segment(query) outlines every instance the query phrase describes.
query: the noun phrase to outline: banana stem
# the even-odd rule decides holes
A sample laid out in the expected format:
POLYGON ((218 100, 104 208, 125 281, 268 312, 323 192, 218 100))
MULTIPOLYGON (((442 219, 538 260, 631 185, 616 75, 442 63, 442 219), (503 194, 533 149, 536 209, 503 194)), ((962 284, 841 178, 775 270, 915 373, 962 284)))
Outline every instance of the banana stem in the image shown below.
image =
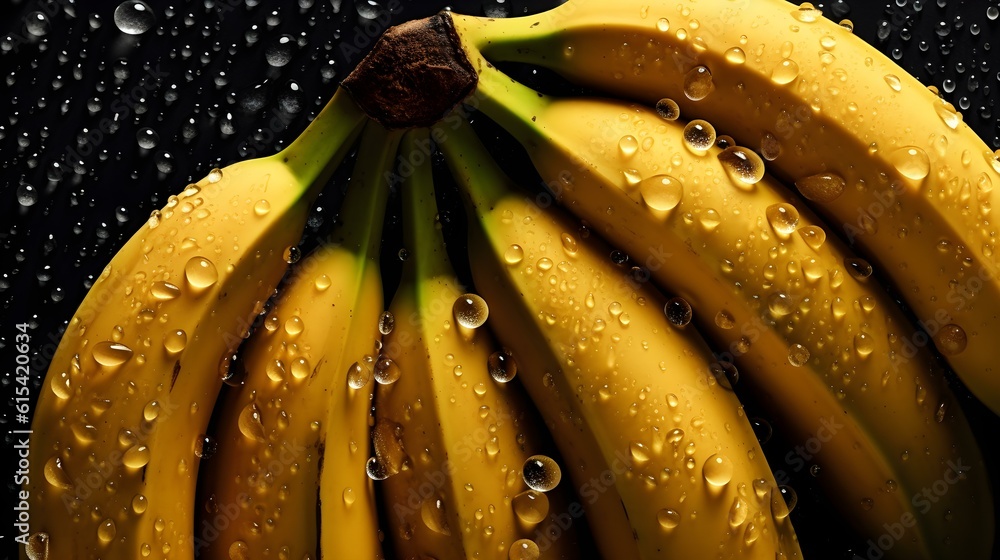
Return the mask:
POLYGON ((467 203, 474 209, 477 216, 483 217, 490 208, 503 198, 510 195, 509 179, 492 158, 467 121, 463 119, 460 123, 439 135, 445 139, 441 144, 441 149, 451 172, 460 185, 467 203))
MULTIPOLYGON (((404 274, 413 279, 425 280, 442 276, 453 276, 452 267, 447 254, 444 238, 438 227, 436 217, 438 213, 430 158, 425 158, 418 164, 414 164, 413 173, 407 177, 403 185, 404 227, 408 243, 415 247, 414 256, 404 264, 404 274)), ((420 151, 420 144, 429 144, 429 129, 417 129, 407 133, 403 138, 399 151, 405 160, 410 160, 409 155, 420 151)))
POLYGON ((326 177, 337 167, 349 151, 367 119, 344 88, 340 88, 316 117, 292 143, 280 152, 271 157, 280 159, 299 179, 301 184, 306 190, 302 193, 309 199, 315 198, 322 189, 326 177))
POLYGON ((535 15, 510 18, 495 19, 450 13, 451 18, 463 41, 488 55, 503 54, 504 60, 516 60, 521 49, 534 49, 535 41, 546 36, 559 27, 562 21, 578 9, 580 2, 570 1, 550 10, 535 15))
POLYGON ((402 133, 398 131, 389 131, 372 121, 365 126, 354 170, 349 181, 347 193, 339 214, 344 218, 333 234, 331 241, 372 258, 377 258, 380 247, 386 205, 391 187, 386 179, 391 170, 402 133))

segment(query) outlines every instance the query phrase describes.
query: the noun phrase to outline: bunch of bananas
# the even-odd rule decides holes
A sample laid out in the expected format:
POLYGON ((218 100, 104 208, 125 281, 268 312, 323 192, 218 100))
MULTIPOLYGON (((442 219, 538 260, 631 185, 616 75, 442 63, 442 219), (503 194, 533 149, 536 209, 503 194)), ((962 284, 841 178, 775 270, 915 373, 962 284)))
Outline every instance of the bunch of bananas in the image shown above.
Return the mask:
POLYGON ((804 444, 828 499, 866 544, 856 558, 991 558, 995 525, 990 477, 973 432, 949 386, 951 370, 988 408, 1000 413, 1000 386, 988 342, 1000 311, 991 208, 1000 162, 951 106, 811 5, 772 0, 596 3, 572 0, 548 13, 503 21, 442 13, 389 31, 303 134, 282 153, 216 170, 168 201, 115 256, 72 318, 48 372, 33 428, 29 499, 33 529, 22 548, 25 558, 511 558, 802 558, 792 523, 795 494, 773 475, 740 399, 766 410, 784 437, 804 444), (360 145, 338 224, 324 244, 300 261, 297 246, 311 202, 360 136, 360 145), (522 145, 547 190, 526 192, 504 173, 468 123, 474 113, 493 119, 522 145), (410 254, 394 297, 386 306, 378 261, 386 200, 399 187, 410 254), (435 185, 458 188, 467 209, 471 286, 453 268, 437 211, 435 185), (500 61, 541 65, 606 97, 558 98, 535 91, 493 66, 500 61))

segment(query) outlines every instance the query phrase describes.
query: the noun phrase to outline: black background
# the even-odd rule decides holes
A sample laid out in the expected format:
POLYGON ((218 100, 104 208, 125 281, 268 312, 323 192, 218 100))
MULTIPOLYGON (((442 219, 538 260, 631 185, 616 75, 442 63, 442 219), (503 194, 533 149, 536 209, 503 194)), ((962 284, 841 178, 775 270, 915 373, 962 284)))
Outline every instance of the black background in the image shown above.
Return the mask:
MULTIPOLYGON (((125 35, 114 25, 115 3, 62 0, 25 0, 0 4, 0 265, 0 391, 4 392, 0 423, 9 450, 11 429, 19 429, 13 413, 13 338, 17 322, 31 324, 34 395, 47 369, 46 358, 92 281, 116 251, 166 198, 210 170, 247 157, 272 153, 296 137, 387 26, 433 14, 449 4, 439 1, 380 0, 374 20, 362 18, 352 0, 212 0, 148 2, 157 18, 154 27, 140 36, 125 35), (268 49, 285 33, 294 39, 290 63, 277 67, 268 64, 268 49), (155 148, 140 148, 136 134, 146 127, 159 134, 155 148), (114 133, 85 136, 117 113, 119 125, 114 133), (33 11, 48 14, 41 37, 31 33, 33 11), (163 76, 150 84, 150 73, 163 76)), ((998 1, 891 0, 888 4, 854 0, 817 3, 831 20, 852 19, 857 34, 893 58, 927 85, 936 85, 994 150, 1000 146, 995 93, 1000 85, 1000 65, 989 43, 1000 38, 1000 20, 988 20, 987 9, 998 1)), ((816 492, 816 483, 803 471, 792 479, 800 501, 792 515, 807 558, 849 558, 859 543, 816 492)), ((456 12, 499 17, 538 13, 559 1, 477 0, 451 4, 456 12)), ((314 208, 302 246, 306 252, 333 222, 349 162, 314 208)), ((519 147, 491 124, 479 118, 480 132, 493 138, 494 151, 525 184, 538 184, 519 147)), ((1000 422, 959 387, 959 396, 979 435, 997 481, 994 442, 1000 422)), ((404 244, 399 231, 399 210, 392 207, 384 243, 386 286, 391 290, 404 244)), ((444 192, 442 216, 451 235, 454 257, 462 256, 464 220, 453 197, 444 192)), ((542 88, 557 91, 568 87, 544 73, 510 67, 516 75, 542 88)), ((793 446, 776 437, 762 446, 775 465, 793 446)), ((12 518, 1 517, 0 550, 16 556, 10 540, 12 518)), ((13 460, 3 459, 4 491, 11 492, 13 460)))

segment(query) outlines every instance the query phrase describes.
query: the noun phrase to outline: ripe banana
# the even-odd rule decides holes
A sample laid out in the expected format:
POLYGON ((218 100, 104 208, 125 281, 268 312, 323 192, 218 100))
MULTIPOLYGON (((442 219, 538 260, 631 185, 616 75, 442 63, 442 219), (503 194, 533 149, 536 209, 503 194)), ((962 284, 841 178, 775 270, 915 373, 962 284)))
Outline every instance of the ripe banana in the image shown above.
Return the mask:
MULTIPOLYGON (((609 3, 574 0, 541 15, 495 21, 452 15, 459 32, 493 60, 528 62, 547 67, 579 83, 651 104, 670 98, 686 117, 704 119, 770 160, 769 170, 794 185, 834 225, 835 232, 860 248, 894 284, 938 349, 972 392, 995 412, 1000 413, 1000 376, 995 365, 993 331, 1000 309, 1000 268, 997 261, 997 234, 991 220, 995 184, 1000 180, 1000 152, 994 153, 964 122, 954 107, 850 31, 850 24, 833 24, 808 3, 797 6, 778 0, 705 0, 655 4, 640 0, 609 3)), ((917 346, 929 344, 921 334, 917 346)))
POLYGON ((210 173, 172 198, 127 242, 101 274, 68 325, 49 368, 36 410, 31 439, 30 480, 31 536, 25 554, 45 558, 99 558, 193 557, 193 524, 199 441, 205 432, 230 359, 287 268, 285 253, 297 244, 306 221, 309 204, 319 192, 324 172, 343 158, 365 119, 347 95, 339 91, 316 119, 291 146, 274 156, 241 162, 210 173))
MULTIPOLYGON (((496 347, 484 326, 475 327, 486 318, 475 297, 466 296, 452 269, 441 232, 435 230, 437 210, 429 160, 425 159, 402 184, 406 240, 415 249, 404 265, 403 279, 389 309, 395 324, 384 338, 383 355, 394 363, 399 375, 396 381, 378 386, 375 399, 376 426, 374 440, 382 470, 391 477, 382 482, 385 513, 398 557, 455 560, 470 558, 506 558, 579 559, 577 525, 555 539, 542 532, 556 523, 556 512, 566 511, 569 502, 566 484, 544 494, 528 489, 521 472, 524 465, 533 455, 546 454, 548 439, 543 426, 532 412, 518 382, 510 382, 518 366, 496 347)), ((419 143, 428 142, 426 129, 405 136, 401 154, 417 153, 419 143)))
POLYGON ((388 133, 376 123, 369 123, 363 133, 357 161, 340 214, 344 217, 328 241, 299 264, 272 312, 253 334, 242 354, 246 380, 238 390, 228 392, 218 405, 217 455, 205 465, 199 489, 204 503, 196 529, 196 552, 205 558, 319 558, 321 549, 324 556, 372 559, 381 557, 375 499, 364 467, 369 457, 368 433, 372 387, 370 380, 383 297, 378 258, 388 189, 382 178, 394 159, 400 133, 388 133))
POLYGON ((576 222, 560 211, 543 209, 514 189, 466 124, 442 132, 445 157, 470 205, 470 256, 476 289, 492 303, 488 322, 521 366, 520 378, 557 439, 590 520, 599 549, 606 558, 801 558, 801 553, 787 515, 787 509, 741 407, 720 368, 712 375, 713 356, 693 328, 674 328, 664 316, 661 296, 648 285, 633 285, 606 259, 610 248, 595 237, 580 236, 576 222))
POLYGON ((970 428, 929 351, 912 345, 917 334, 887 295, 868 279, 870 265, 849 253, 835 237, 827 235, 804 205, 789 198, 764 172, 764 164, 752 151, 735 145, 721 150, 709 123, 666 121, 651 109, 604 100, 548 98, 518 83, 481 61, 477 98, 483 111, 504 126, 524 145, 540 174, 564 205, 646 265, 647 273, 690 303, 698 323, 725 351, 720 358, 735 361, 757 393, 768 400, 796 441, 808 441, 833 420, 843 427, 815 456, 833 500, 867 538, 877 539, 893 521, 913 518, 914 530, 892 546, 892 556, 906 558, 961 553, 968 558, 988 557, 994 531, 992 501, 986 470, 970 428), (926 511, 910 499, 961 465, 966 479, 926 511), (920 453, 924 459, 907 462, 908 455, 920 453))

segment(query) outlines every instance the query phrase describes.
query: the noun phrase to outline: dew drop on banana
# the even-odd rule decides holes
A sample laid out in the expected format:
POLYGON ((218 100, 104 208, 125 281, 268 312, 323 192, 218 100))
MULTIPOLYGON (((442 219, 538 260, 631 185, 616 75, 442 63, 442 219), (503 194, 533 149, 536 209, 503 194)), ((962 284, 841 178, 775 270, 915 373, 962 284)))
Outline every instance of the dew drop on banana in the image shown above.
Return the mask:
POLYGON ((685 76, 683 84, 683 89, 686 97, 693 101, 699 101, 709 96, 714 91, 715 86, 711 72, 706 66, 697 66, 689 71, 685 76))
POLYGON ((143 417, 146 422, 151 422, 155 420, 160 415, 161 406, 159 402, 155 400, 151 400, 153 401, 148 402, 143 409, 143 417))
POLYGON ((781 155, 782 147, 777 137, 772 132, 764 131, 761 138, 760 152, 764 159, 768 161, 772 161, 776 159, 781 155))
POLYGON ((683 140, 686 147, 694 153, 700 155, 706 153, 715 143, 717 136, 714 126, 708 122, 700 119, 696 119, 689 122, 683 129, 683 140))
POLYGON ((432 496, 423 500, 421 507, 421 518, 425 525, 434 532, 446 536, 452 535, 447 519, 444 500, 436 496, 432 496))
POLYGON ((68 475, 63 468, 62 459, 57 456, 52 456, 46 463, 43 470, 44 476, 47 482, 54 487, 65 490, 74 487, 68 475))
POLYGON ((775 84, 782 85, 788 84, 795 80, 798 76, 800 71, 798 64, 793 60, 785 58, 775 66, 771 74, 771 79, 775 84))
POLYGON ((137 444, 126 451, 123 456, 123 464, 130 468, 136 469, 144 467, 150 461, 150 449, 145 445, 137 444))
POLYGON ((768 207, 765 212, 768 222, 779 238, 786 240, 796 231, 799 221, 799 214, 795 207, 787 203, 777 203, 768 207))
POLYGON ((806 199, 821 203, 827 203, 832 202, 842 195, 846 187, 846 182, 841 176, 831 173, 822 173, 802 178, 794 182, 799 191, 806 199))
POLYGON ((492 353, 487 360, 488 371, 493 379, 499 383, 507 383, 514 379, 517 373, 517 365, 512 354, 508 350, 504 349, 492 353))
POLYGON ((258 216, 262 217, 267 215, 270 211, 271 207, 269 202, 265 198, 257 201, 254 205, 254 213, 258 216))
POLYGON ((541 552, 539 547, 532 539, 519 539, 512 544, 507 555, 509 560, 538 560, 541 556, 541 552))
POLYGON ((527 490, 516 495, 512 500, 512 507, 518 518, 527 523, 532 524, 539 523, 547 517, 549 512, 549 501, 547 496, 543 493, 536 490, 527 490))
POLYGON ((349 507, 355 503, 356 499, 356 492, 352 488, 348 487, 343 491, 342 495, 344 504, 349 507))
POLYGON ((349 387, 356 390, 362 388, 367 385, 371 377, 371 371, 358 362, 354 362, 348 369, 347 374, 347 382, 349 387))
POLYGON ((895 92, 900 92, 902 88, 900 80, 896 75, 892 74, 887 74, 884 76, 884 80, 889 87, 895 92))
POLYGON ((669 98, 663 98, 658 101, 655 106, 656 113, 663 119, 669 121, 674 121, 678 119, 680 115, 680 109, 677 103, 673 100, 669 98))
POLYGON ((808 349, 800 344, 796 343, 789 346, 788 361, 794 367, 800 367, 806 364, 810 357, 810 353, 808 349))
POLYGON ((733 316, 729 312, 725 310, 720 310, 716 315, 715 319, 715 323, 718 327, 722 329, 727 330, 731 329, 735 327, 735 320, 733 316))
POLYGON ((379 332, 383 335, 389 335, 392 331, 394 327, 395 321, 393 314, 389 311, 385 311, 380 315, 378 324, 379 332))
POLYGON ((370 457, 366 464, 366 474, 371 480, 378 481, 387 479, 390 475, 386 467, 378 461, 376 457, 370 457))
POLYGON ((38 532, 30 535, 25 546, 25 554, 29 560, 49 560, 49 546, 50 538, 48 534, 43 532, 38 532))
POLYGON ((781 318, 793 312, 795 307, 794 302, 788 295, 782 292, 775 292, 769 296, 767 302, 770 313, 776 318, 781 318))
POLYGON ((188 340, 187 334, 184 330, 178 329, 169 330, 165 336, 164 334, 163 344, 166 351, 170 354, 178 354, 185 348, 188 340))
POLYGON ((645 204, 654 210, 661 211, 668 211, 674 209, 681 201, 683 194, 683 186, 679 180, 669 175, 654 175, 641 181, 639 185, 640 193, 645 204))
POLYGON ((304 357, 295 358, 291 363, 290 369, 293 378, 300 380, 306 378, 311 372, 311 366, 308 360, 304 357))
POLYGON ((896 169, 904 176, 913 180, 922 180, 930 173, 930 161, 926 152, 921 148, 914 146, 907 146, 895 150, 889 154, 889 160, 896 169))
POLYGON ((401 375, 401 368, 390 358, 381 354, 374 363, 373 374, 376 382, 383 385, 387 385, 397 382, 401 375))
POLYGON ((300 317, 295 315, 285 321, 284 325, 284 329, 287 334, 294 336, 301 334, 304 329, 304 323, 300 317))
POLYGON ((51 376, 49 383, 50 388, 55 396, 61 400, 69 399, 72 394, 72 385, 68 372, 61 372, 60 374, 51 376))
POLYGON ((561 479, 561 470, 558 464, 550 457, 543 455, 535 455, 528 458, 523 465, 522 470, 522 474, 525 482, 529 488, 542 492, 546 492, 555 488, 559 483, 561 479))
POLYGON ((963 328, 956 324, 949 324, 942 327, 935 338, 935 345, 941 353, 947 356, 953 356, 961 353, 966 349, 968 341, 967 336, 963 328))
POLYGON ((674 297, 667 301, 664 306, 664 313, 669 322, 674 326, 680 328, 684 327, 689 324, 693 316, 693 311, 689 303, 684 299, 680 297, 674 297))
POLYGON ((718 211, 713 208, 709 208, 702 211, 699 216, 699 223, 706 232, 713 232, 722 222, 722 218, 718 211))
POLYGON ((185 264, 185 278, 190 286, 198 290, 203 290, 215 284, 218 280, 218 272, 213 262, 204 257, 197 256, 192 258, 185 264))
POLYGON ((297 263, 301 258, 302 254, 300 249, 296 246, 293 245, 286 248, 283 254, 283 258, 286 263, 291 264, 297 263))
POLYGON ((873 267, 865 259, 850 257, 849 258, 845 258, 844 263, 845 268, 852 277, 858 280, 865 280, 871 276, 873 272, 873 267))
POLYGON ((738 185, 753 185, 757 183, 763 178, 765 171, 764 163, 755 152, 740 146, 730 146, 719 153, 717 157, 732 180, 738 185))
POLYGON ((656 24, 657 30, 661 32, 665 32, 669 31, 670 25, 668 18, 659 18, 656 24))
POLYGON ((213 168, 206 177, 209 183, 216 183, 220 182, 223 178, 223 171, 218 168, 213 168))
POLYGON ((151 295, 158 300, 163 301, 168 301, 176 298, 181 295, 181 289, 176 285, 163 281, 153 282, 150 288, 151 295))
POLYGON ((472 329, 478 328, 484 324, 488 317, 488 306, 485 300, 476 294, 468 293, 459 297, 453 304, 453 313, 456 320, 461 326, 472 329))
POLYGON ((630 158, 635 155, 639 148, 639 141, 632 135, 626 135, 621 137, 618 144, 619 152, 624 158, 630 158))
POLYGON ((218 445, 216 441, 212 436, 206 434, 202 434, 195 438, 194 455, 203 460, 207 460, 214 456, 218 449, 218 445))
POLYGON ((740 65, 745 63, 746 59, 746 55, 742 48, 738 47, 731 47, 725 51, 725 57, 727 61, 731 63, 740 65))
POLYGON ((325 291, 333 284, 329 276, 325 274, 320 274, 322 275, 317 276, 314 282, 314 287, 319 291, 325 291))
POLYGON ((674 529, 680 524, 681 518, 680 514, 675 510, 668 508, 663 508, 657 512, 656 516, 658 524, 665 530, 669 531, 674 529))
POLYGON ((93 358, 101 365, 107 367, 114 367, 120 365, 131 358, 134 355, 132 349, 125 345, 108 341, 103 341, 96 344, 93 350, 93 358))
POLYGON ((228 550, 230 560, 248 560, 250 552, 247 544, 244 541, 238 540, 231 544, 228 550))
POLYGON ((522 246, 515 244, 511 244, 504 253, 504 259, 508 264, 513 265, 520 263, 524 257, 524 252, 522 246))
POLYGON ((114 539, 116 532, 116 525, 112 519, 108 518, 103 521, 98 525, 97 534, 99 541, 104 544, 110 543, 114 539))
POLYGON ((703 468, 703 476, 708 483, 714 486, 723 486, 729 483, 732 478, 734 470, 734 466, 731 460, 724 455, 718 454, 713 454, 707 460, 703 468))
POLYGON ((273 360, 269 360, 265 367, 265 372, 267 376, 271 381, 278 382, 283 381, 285 377, 286 369, 283 361, 274 358, 273 360))
POLYGON ((815 251, 817 251, 822 247, 826 240, 827 236, 825 231, 820 226, 810 225, 798 229, 798 233, 809 247, 815 251))
POLYGON ((745 523, 749 512, 749 505, 742 497, 738 496, 734 498, 729 514, 729 523, 732 528, 736 528, 745 523))
POLYGON ((133 512, 138 515, 143 514, 147 510, 148 506, 148 500, 143 494, 137 494, 132 497, 131 503, 131 507, 133 512))
POLYGON ((245 438, 254 441, 264 441, 265 433, 260 411, 255 403, 249 403, 242 410, 238 418, 238 428, 245 438))

